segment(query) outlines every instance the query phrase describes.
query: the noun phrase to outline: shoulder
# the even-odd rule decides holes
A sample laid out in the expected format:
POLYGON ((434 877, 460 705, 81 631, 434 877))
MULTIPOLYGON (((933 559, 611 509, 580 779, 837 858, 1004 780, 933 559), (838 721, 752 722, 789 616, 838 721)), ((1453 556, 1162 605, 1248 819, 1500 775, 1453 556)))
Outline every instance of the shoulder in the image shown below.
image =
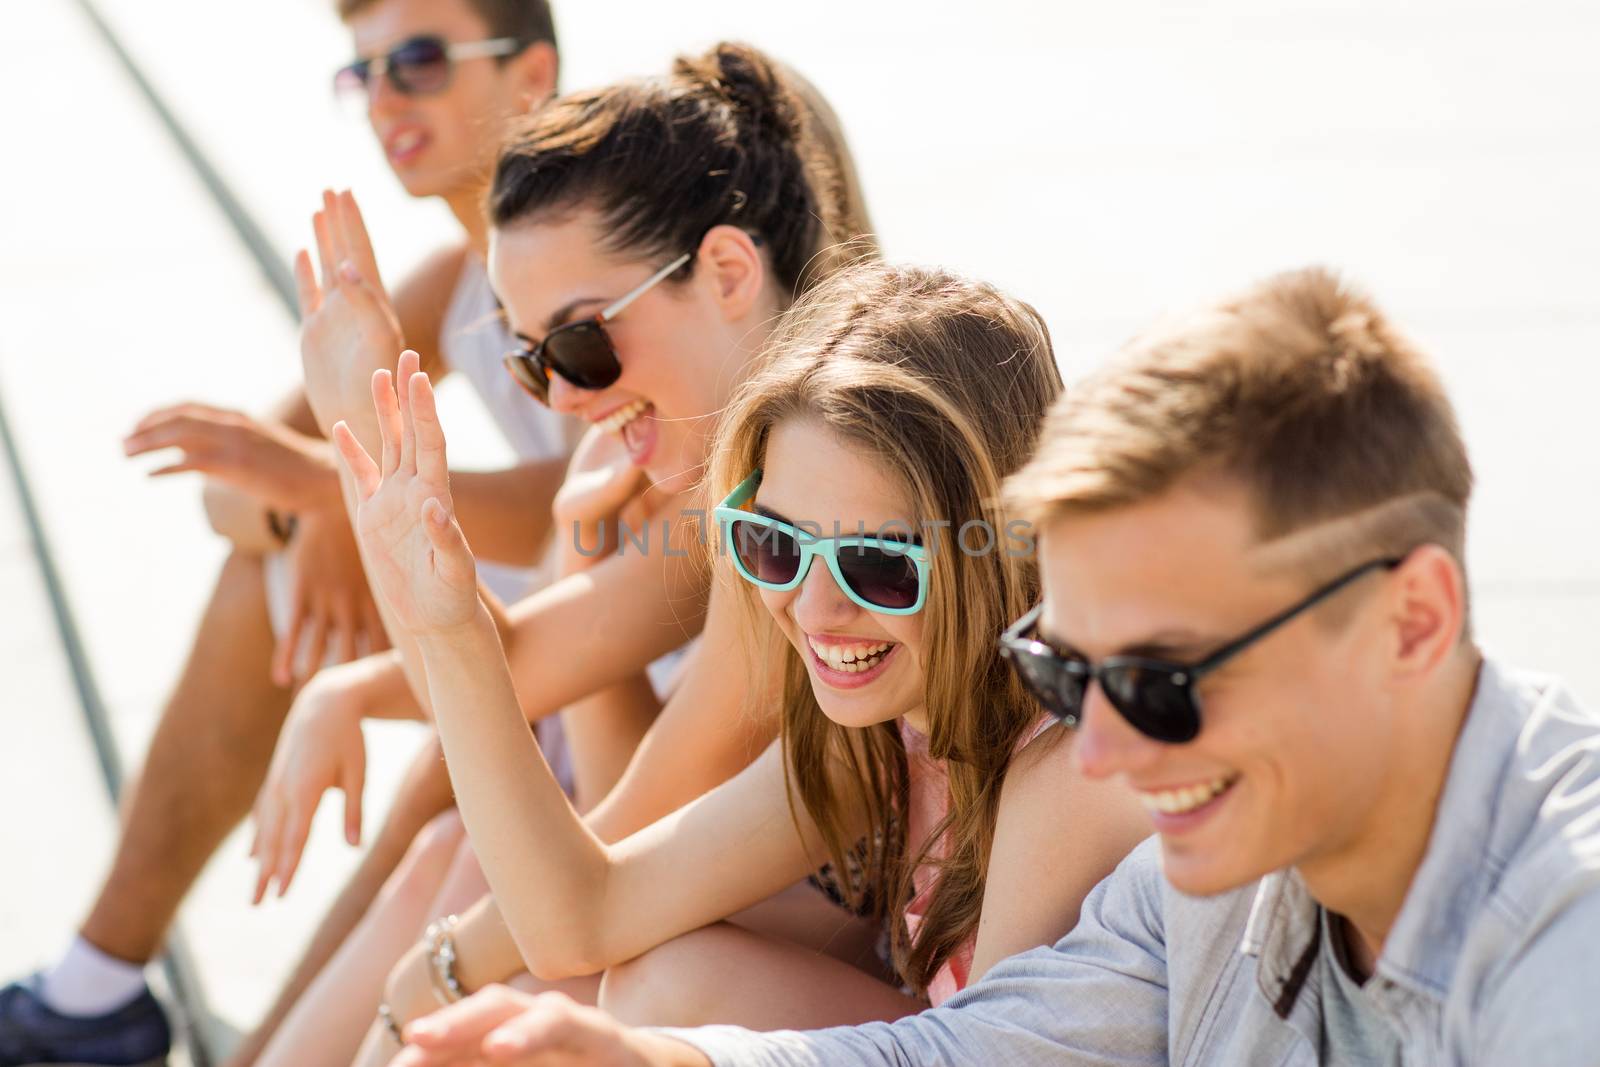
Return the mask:
POLYGON ((1082 773, 1076 762, 1073 749, 1076 737, 1071 730, 1053 722, 1033 736, 1012 759, 1008 767, 999 810, 1001 822, 1033 824, 1039 832, 1070 835, 1080 846, 1103 830, 1113 838, 1124 843, 1119 855, 1148 834, 1148 822, 1132 794, 1120 780, 1090 778, 1082 773))

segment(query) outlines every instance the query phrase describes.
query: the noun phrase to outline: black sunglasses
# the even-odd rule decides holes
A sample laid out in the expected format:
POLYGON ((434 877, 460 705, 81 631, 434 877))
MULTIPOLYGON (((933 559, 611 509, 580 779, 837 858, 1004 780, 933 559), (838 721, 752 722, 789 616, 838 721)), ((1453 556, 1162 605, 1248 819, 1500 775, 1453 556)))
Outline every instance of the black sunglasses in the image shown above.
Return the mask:
POLYGON ((1371 560, 1316 589, 1310 595, 1254 628, 1196 664, 1181 664, 1134 656, 1114 656, 1094 665, 1082 656, 1065 654, 1038 639, 1034 632, 1043 606, 1035 606, 1000 637, 1001 654, 1012 664, 1022 682, 1047 712, 1071 728, 1079 724, 1089 682, 1098 681, 1110 704, 1140 733, 1162 743, 1186 743, 1200 734, 1201 714, 1194 690, 1197 681, 1282 626, 1375 569, 1392 570, 1405 561, 1403 557, 1371 560))
POLYGON ((685 253, 658 271, 640 285, 591 317, 565 324, 549 331, 541 342, 507 355, 503 361, 513 377, 538 401, 548 404, 550 379, 557 374, 576 387, 587 390, 604 389, 620 379, 622 368, 605 324, 613 320, 629 305, 690 261, 692 253, 685 253))
POLYGON ((370 90, 374 79, 386 75, 394 89, 404 95, 429 95, 444 91, 450 83, 455 63, 463 60, 487 57, 503 57, 520 51, 523 45, 517 38, 505 37, 469 42, 450 42, 437 35, 417 35, 403 40, 381 55, 357 60, 339 69, 334 78, 335 90, 341 94, 370 90))

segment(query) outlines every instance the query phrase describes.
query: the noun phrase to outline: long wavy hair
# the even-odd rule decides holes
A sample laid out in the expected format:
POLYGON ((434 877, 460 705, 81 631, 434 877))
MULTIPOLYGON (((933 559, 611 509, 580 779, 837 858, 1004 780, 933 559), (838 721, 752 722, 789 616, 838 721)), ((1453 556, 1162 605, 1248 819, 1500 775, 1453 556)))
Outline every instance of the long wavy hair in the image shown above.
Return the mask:
POLYGON ((976 932, 1001 789, 1013 753, 1041 712, 997 654, 996 636, 1035 602, 1040 589, 1034 555, 1006 536, 1008 517, 1000 502, 1002 481, 1027 461, 1045 413, 1062 389, 1046 327, 1033 308, 986 285, 932 269, 864 263, 835 274, 797 302, 784 317, 757 371, 741 386, 726 415, 708 481, 714 495, 724 495, 761 463, 773 427, 797 417, 819 423, 902 479, 915 506, 914 523, 949 522, 935 544, 925 616, 924 693, 930 755, 948 767, 951 805, 947 816, 923 843, 907 841, 909 783, 906 751, 896 721, 861 729, 842 728, 820 710, 800 654, 783 642, 782 741, 790 795, 816 824, 836 872, 859 868, 858 877, 840 879, 849 903, 889 921, 895 966, 902 979, 923 992, 944 961, 976 932), (903 918, 914 891, 911 874, 923 863, 936 863, 940 874, 919 935, 912 941, 903 918), (996 542, 987 552, 970 535, 963 550, 956 535, 969 521, 986 523, 996 542), (862 811, 871 830, 863 843, 849 830, 862 811), (942 838, 948 843, 942 859, 929 851, 942 838))

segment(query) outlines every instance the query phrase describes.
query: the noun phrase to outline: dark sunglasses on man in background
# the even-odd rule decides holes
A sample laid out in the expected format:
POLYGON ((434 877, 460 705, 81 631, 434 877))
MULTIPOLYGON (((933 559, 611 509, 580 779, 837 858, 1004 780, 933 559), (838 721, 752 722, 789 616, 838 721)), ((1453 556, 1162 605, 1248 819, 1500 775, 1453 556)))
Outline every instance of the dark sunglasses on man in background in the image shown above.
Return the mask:
POLYGON ((396 91, 407 96, 436 94, 445 90, 450 84, 455 64, 464 60, 513 55, 524 46, 517 38, 504 37, 468 42, 450 42, 439 36, 428 34, 406 38, 381 55, 358 59, 335 72, 335 91, 344 95, 370 91, 374 79, 386 76, 396 91))
POLYGON ((1149 738, 1166 743, 1185 743, 1199 736, 1202 713, 1193 687, 1199 680, 1274 631, 1373 570, 1398 568, 1404 558, 1375 559, 1348 571, 1195 664, 1181 664, 1137 656, 1111 656, 1096 665, 1080 655, 1058 651, 1035 634, 1042 606, 1036 606, 1000 636, 1001 655, 1010 661, 1022 682, 1047 712, 1071 728, 1079 725, 1089 682, 1098 682, 1108 701, 1133 728, 1149 738))

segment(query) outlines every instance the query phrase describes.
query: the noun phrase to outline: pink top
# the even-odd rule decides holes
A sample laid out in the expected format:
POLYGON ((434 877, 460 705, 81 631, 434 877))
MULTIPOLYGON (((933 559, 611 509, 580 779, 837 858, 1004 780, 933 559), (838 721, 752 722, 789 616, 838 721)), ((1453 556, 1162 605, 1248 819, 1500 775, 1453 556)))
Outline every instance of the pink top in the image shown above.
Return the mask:
MULTIPOLYGON (((944 763, 929 756, 927 737, 901 719, 900 730, 908 759, 909 795, 907 842, 913 854, 917 854, 935 826, 945 818, 950 802, 948 775, 944 763)), ((936 1007, 966 986, 970 974, 976 939, 969 939, 948 957, 929 983, 928 995, 931 1004, 936 1007)), ((937 882, 938 870, 934 864, 924 863, 912 875, 915 896, 907 908, 905 917, 910 937, 916 939, 937 882)), ((1056 720, 1043 715, 1017 746, 1018 753, 1056 720)), ((929 852, 933 858, 943 858, 945 842, 941 841, 929 852)))

